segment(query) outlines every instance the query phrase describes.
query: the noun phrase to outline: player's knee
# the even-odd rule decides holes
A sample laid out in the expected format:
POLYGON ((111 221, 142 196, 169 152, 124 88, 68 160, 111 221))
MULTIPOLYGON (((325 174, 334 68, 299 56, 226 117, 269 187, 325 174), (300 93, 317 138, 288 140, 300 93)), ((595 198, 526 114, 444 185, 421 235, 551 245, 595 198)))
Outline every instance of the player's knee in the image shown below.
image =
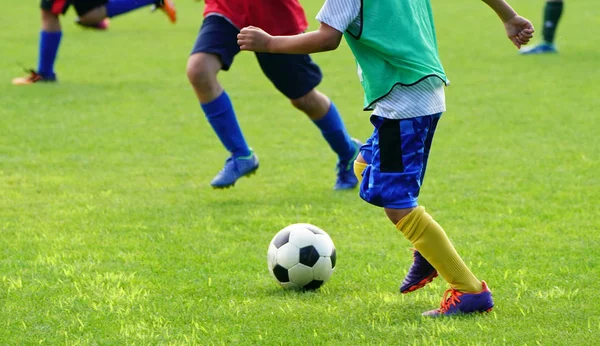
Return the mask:
POLYGON ((290 101, 294 107, 302 111, 303 111, 308 108, 309 108, 310 103, 310 99, 308 95, 306 95, 299 98, 293 99, 290 100, 290 101))
POLYGON ((83 25, 87 25, 89 26, 94 25, 99 23, 99 21, 89 16, 85 15, 78 17, 78 22, 83 25))
POLYGON ((60 22, 58 16, 55 14, 51 12, 46 10, 42 10, 41 15, 42 29, 47 32, 56 32, 61 30, 60 22))
POLYGON ((78 19, 78 22, 83 25, 91 26, 99 24, 105 17, 106 19, 106 11, 103 7, 99 7, 89 11, 84 14, 80 15, 78 19))
POLYGON ((92 26, 98 24, 100 21, 88 16, 85 15, 78 18, 78 23, 85 26, 92 26))
POLYGON ((307 114, 312 120, 317 120, 323 117, 327 112, 330 106, 330 102, 328 98, 324 95, 317 91, 318 90, 313 89, 305 95, 301 97, 289 100, 293 106, 298 109, 307 114))
POLYGON ((214 59, 212 56, 201 53, 199 54, 195 54, 189 57, 186 70, 187 76, 191 84, 197 89, 203 90, 212 88, 217 82, 216 77, 219 67, 215 65, 214 59))
POLYGON ((384 211, 390 221, 395 225, 396 225, 405 217, 412 212, 415 208, 414 207, 412 208, 398 209, 384 208, 384 211))

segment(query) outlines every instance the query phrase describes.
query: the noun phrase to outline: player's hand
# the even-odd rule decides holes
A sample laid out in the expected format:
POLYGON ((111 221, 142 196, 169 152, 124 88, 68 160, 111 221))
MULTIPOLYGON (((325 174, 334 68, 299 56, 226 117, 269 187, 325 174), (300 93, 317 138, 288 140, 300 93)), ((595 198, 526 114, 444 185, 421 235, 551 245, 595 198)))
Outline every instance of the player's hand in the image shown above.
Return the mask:
POLYGON ((504 23, 504 24, 508 38, 510 39, 517 48, 521 48, 521 45, 526 45, 530 40, 533 36, 534 28, 531 22, 525 18, 518 15, 516 15, 504 23))
POLYGON ((242 29, 238 35, 238 44, 241 50, 246 50, 258 52, 268 52, 270 43, 273 37, 261 29, 253 26, 249 26, 242 29))

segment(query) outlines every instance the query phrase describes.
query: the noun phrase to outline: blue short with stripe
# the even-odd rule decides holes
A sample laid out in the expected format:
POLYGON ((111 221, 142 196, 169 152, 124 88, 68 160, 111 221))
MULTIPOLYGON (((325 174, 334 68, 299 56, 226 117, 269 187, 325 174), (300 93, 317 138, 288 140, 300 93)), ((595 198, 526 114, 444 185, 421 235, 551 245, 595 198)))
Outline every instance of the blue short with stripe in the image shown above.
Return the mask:
MULTIPOLYGON (((322 73, 319 67, 312 60, 308 54, 289 54, 255 53, 256 57, 263 72, 280 92, 292 100, 306 95, 322 81, 322 73)), ((221 61, 223 70, 229 70, 235 56, 241 51, 236 39, 240 30, 225 18, 219 15, 209 15, 204 20, 193 48, 191 54, 202 53, 209 53, 217 55, 221 61)))
POLYGON ((418 206, 417 201, 422 184, 426 169, 434 133, 442 113, 407 119, 388 119, 375 115, 371 115, 371 122, 375 128, 372 135, 361 148, 361 154, 368 164, 363 173, 363 179, 360 186, 360 197, 371 204, 382 207, 394 209, 412 208, 418 206))

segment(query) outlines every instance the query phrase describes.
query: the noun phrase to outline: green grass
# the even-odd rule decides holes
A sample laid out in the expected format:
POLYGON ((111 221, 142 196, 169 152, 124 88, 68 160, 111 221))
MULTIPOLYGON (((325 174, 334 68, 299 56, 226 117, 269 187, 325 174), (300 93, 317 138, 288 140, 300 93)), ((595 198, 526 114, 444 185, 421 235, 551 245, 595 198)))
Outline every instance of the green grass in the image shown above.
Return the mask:
MULTIPOLYGON (((231 72, 219 76, 232 97, 247 138, 261 158, 261 168, 256 176, 240 181, 234 189, 216 192, 207 185, 227 155, 204 119, 185 76, 185 64, 201 20, 201 5, 179 0, 180 22, 172 27, 162 15, 141 11, 113 20, 109 33, 85 31, 72 24, 73 12, 63 20, 64 37, 57 67, 61 84, 12 87, 9 80, 21 73, 20 65, 35 66, 39 20, 36 2, 12 2, 4 8, 0 38, 0 215, 0 345, 159 345, 457 345, 592 345, 600 340, 600 297, 598 293, 600 209, 599 70, 600 21, 595 0, 569 1, 559 32, 559 56, 520 57, 504 37, 501 23, 481 2, 464 0, 434 2, 441 55, 452 84, 447 90, 448 109, 439 128, 420 201, 443 226, 472 270, 492 287, 497 306, 490 315, 425 320, 419 314, 438 305, 446 284, 440 279, 415 294, 400 295, 397 288, 411 262, 410 245, 387 220, 382 211, 361 201, 356 192, 333 192, 335 158, 313 125, 280 96, 262 75, 251 53, 240 54, 231 72), (294 222, 312 222, 329 232, 338 247, 338 268, 331 281, 316 293, 287 292, 279 288, 266 271, 266 252, 270 239, 281 227, 294 222)), ((319 89, 335 99, 353 136, 364 139, 372 132, 367 113, 361 111, 361 92, 350 53, 344 44, 338 51, 315 56, 326 76, 319 89)), ((514 1, 513 5, 540 28, 542 1, 514 1)), ((320 8, 319 0, 303 1, 310 19, 320 8)))

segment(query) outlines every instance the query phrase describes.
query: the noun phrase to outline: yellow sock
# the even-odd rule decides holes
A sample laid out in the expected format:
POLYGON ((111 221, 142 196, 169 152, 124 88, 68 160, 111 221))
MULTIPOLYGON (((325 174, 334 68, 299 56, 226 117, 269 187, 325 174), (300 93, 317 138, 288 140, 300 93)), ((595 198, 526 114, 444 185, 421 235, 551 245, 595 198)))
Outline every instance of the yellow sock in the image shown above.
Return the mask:
POLYGON ((404 235, 450 285, 453 288, 461 292, 480 292, 482 289, 481 281, 475 277, 460 257, 440 225, 427 213, 423 207, 419 206, 397 223, 396 228, 404 234, 404 235))
POLYGON ((359 184, 362 182, 362 173, 367 166, 367 164, 362 162, 354 161, 354 173, 357 178, 358 178, 359 184))

